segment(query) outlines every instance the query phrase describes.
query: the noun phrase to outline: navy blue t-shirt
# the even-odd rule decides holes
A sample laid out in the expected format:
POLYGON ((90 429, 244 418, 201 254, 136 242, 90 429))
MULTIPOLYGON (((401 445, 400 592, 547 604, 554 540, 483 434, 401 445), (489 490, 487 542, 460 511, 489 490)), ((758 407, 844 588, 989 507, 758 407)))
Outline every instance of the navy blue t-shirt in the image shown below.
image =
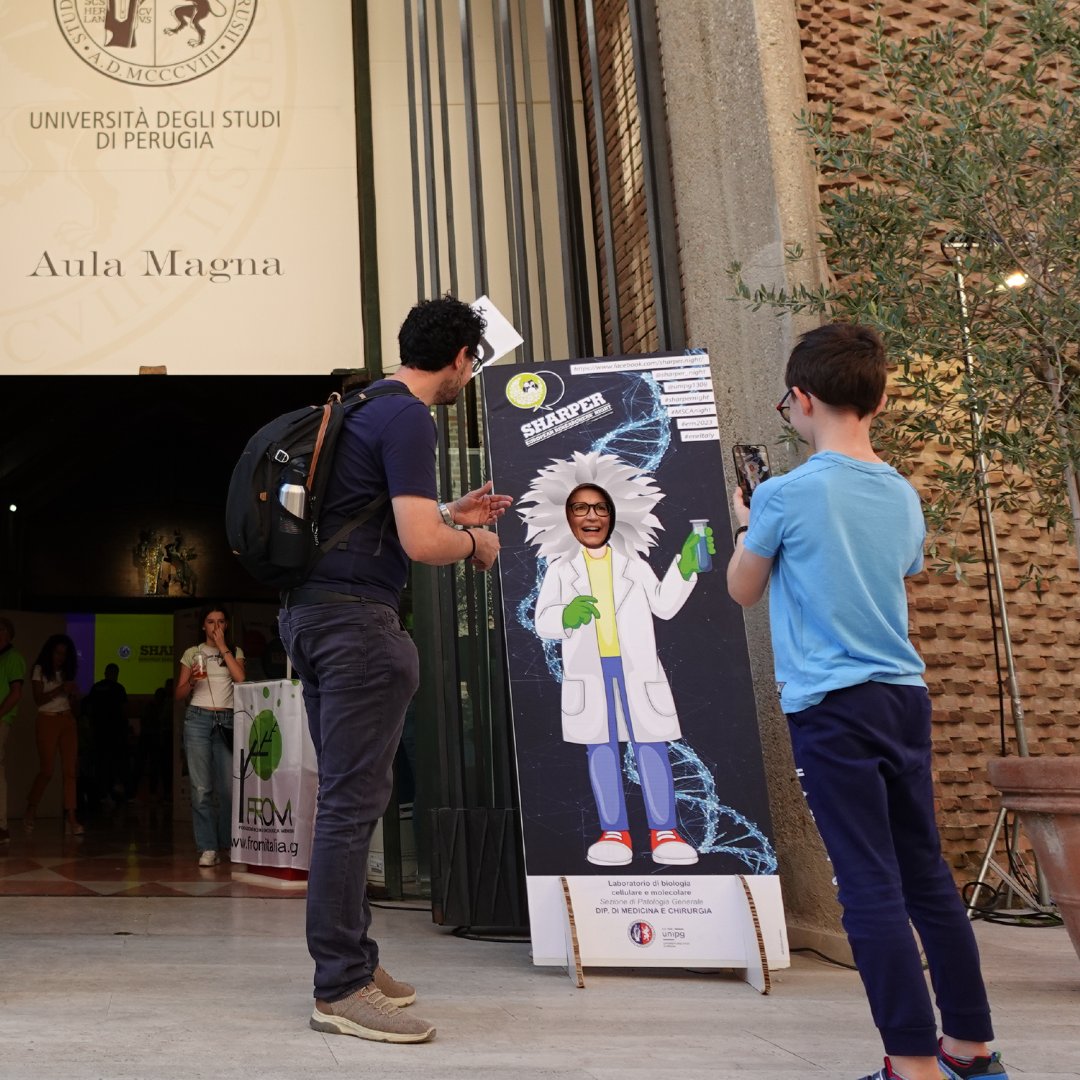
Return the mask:
MULTIPOLYGON (((394 394, 374 399, 347 414, 344 428, 339 438, 333 472, 328 483, 320 523, 320 537, 325 541, 383 491, 388 491, 390 498, 406 495, 437 499, 435 448, 437 431, 428 407, 416 397, 394 394)), ((398 538, 391 504, 387 503, 349 536, 346 549, 327 551, 304 586, 357 595, 398 607, 401 591, 407 580, 409 560, 398 538)))

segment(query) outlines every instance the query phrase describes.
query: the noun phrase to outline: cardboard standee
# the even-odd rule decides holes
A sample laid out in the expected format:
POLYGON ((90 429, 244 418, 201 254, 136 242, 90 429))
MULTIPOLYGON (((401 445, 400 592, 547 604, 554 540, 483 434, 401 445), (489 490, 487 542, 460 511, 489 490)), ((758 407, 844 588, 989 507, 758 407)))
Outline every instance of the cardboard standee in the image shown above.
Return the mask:
POLYGON ((724 527, 729 515, 723 483, 701 486, 701 475, 722 477, 724 462, 708 355, 697 353, 594 358, 539 366, 491 366, 482 378, 491 479, 516 505, 499 521, 499 565, 534 965, 565 966, 578 986, 584 969, 621 966, 739 970, 763 994, 769 988, 769 971, 790 963, 742 610, 727 597, 722 568, 732 549, 724 527))

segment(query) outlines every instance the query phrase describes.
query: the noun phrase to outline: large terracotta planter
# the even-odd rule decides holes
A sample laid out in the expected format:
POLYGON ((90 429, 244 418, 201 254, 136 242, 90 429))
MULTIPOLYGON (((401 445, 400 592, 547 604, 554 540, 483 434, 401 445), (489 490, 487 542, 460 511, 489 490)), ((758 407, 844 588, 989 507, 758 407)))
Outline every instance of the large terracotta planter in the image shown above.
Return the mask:
POLYGON ((1007 757, 990 760, 989 776, 992 783, 1002 792, 1004 806, 1020 814, 1023 828, 1031 842, 1053 899, 1065 923, 1075 950, 1080 958, 1080 757, 1007 757))

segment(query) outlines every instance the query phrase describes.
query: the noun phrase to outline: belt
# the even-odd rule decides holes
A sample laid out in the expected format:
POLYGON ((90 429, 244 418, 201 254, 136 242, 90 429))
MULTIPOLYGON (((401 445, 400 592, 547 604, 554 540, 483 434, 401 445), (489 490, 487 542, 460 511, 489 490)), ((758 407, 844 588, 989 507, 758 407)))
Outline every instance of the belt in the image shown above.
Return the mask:
POLYGON ((309 588, 294 588, 281 591, 280 598, 282 606, 287 609, 297 606, 317 604, 363 603, 379 603, 366 597, 332 591, 309 588))

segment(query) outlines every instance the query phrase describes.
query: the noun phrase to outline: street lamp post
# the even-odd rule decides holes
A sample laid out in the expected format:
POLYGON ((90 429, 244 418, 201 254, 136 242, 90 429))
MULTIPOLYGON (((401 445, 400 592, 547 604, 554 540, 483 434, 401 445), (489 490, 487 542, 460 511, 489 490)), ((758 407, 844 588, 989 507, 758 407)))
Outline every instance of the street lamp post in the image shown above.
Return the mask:
MULTIPOLYGON (((982 435, 984 419, 977 403, 970 408, 973 437, 973 461, 976 485, 985 523, 986 552, 990 563, 998 612, 998 624, 1005 663, 1011 716, 1019 756, 1029 757, 1023 706, 1021 701, 1008 615, 1003 576, 988 481, 988 464, 983 445, 982 435)), ((1003 806, 999 811, 968 903, 968 916, 973 918, 979 888, 984 885, 991 869, 1030 907, 1041 910, 1052 910, 1048 889, 1041 870, 1036 863, 1038 898, 1034 897, 1011 873, 998 865, 992 857, 1008 813, 1003 806)), ((975 372, 972 344, 970 310, 961 253, 970 251, 978 245, 967 237, 943 241, 942 248, 952 265, 959 307, 964 369, 970 384, 975 372)), ((1018 824, 1013 824, 1013 848, 1018 838, 1018 824)))

